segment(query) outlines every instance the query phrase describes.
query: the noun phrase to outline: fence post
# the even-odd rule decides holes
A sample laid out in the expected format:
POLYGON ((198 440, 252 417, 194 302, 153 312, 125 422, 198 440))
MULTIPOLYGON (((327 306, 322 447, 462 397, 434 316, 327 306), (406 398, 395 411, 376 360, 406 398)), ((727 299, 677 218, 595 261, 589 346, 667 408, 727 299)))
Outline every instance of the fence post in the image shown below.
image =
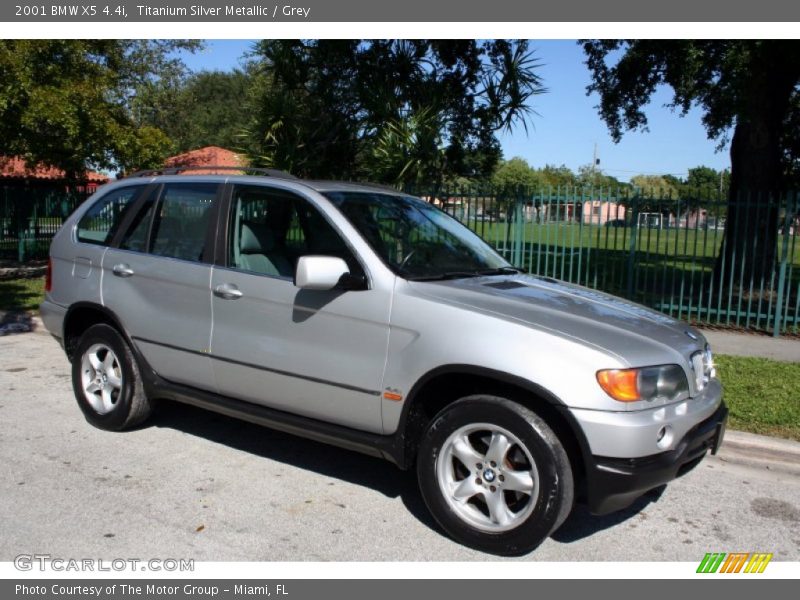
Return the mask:
POLYGON ((780 259, 779 274, 773 330, 773 337, 779 337, 781 333, 784 295, 789 287, 786 284, 786 270, 788 258, 789 246, 789 225, 793 217, 792 194, 788 193, 786 195, 785 209, 783 221, 783 227, 779 227, 779 236, 783 232, 782 254, 780 259))
POLYGON ((522 267, 524 262, 523 250, 523 239, 525 236, 525 204, 518 194, 514 201, 514 236, 514 245, 511 254, 511 264, 517 267, 522 267))
POLYGON ((18 262, 22 264, 27 261, 28 237, 27 229, 26 229, 19 232, 18 237, 18 262))
POLYGON ((631 197, 631 230, 629 244, 627 263, 626 298, 630 299, 634 299, 634 289, 633 291, 634 281, 635 258, 637 243, 637 237, 639 216, 638 196, 631 197))

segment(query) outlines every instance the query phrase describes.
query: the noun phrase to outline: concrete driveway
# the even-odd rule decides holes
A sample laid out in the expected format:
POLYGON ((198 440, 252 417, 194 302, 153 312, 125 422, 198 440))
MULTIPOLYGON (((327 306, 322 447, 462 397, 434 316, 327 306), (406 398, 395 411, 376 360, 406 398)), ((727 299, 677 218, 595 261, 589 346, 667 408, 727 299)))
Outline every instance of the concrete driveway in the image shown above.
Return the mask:
MULTIPOLYGON (((39 332, 0 336, 0 560, 10 560, 18 554, 45 553, 65 557, 193 558, 197 560, 490 560, 494 558, 457 545, 440 533, 421 502, 412 473, 402 473, 389 463, 286 435, 181 405, 164 404, 149 426, 128 433, 107 433, 92 428, 84 421, 72 395, 68 362, 54 340, 39 332)), ((661 496, 649 495, 624 512, 595 518, 578 506, 563 527, 525 560, 699 561, 706 552, 773 552, 776 560, 800 560, 800 477, 797 470, 756 462, 754 467, 732 462, 724 447, 720 455, 707 460, 687 476, 671 484, 661 496)))

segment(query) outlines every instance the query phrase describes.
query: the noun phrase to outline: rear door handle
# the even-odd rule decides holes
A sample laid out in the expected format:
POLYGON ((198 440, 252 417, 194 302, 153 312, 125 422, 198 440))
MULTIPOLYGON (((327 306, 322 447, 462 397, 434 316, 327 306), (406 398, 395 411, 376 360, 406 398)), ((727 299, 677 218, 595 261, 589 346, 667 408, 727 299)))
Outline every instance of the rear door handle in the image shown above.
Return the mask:
POLYGON ((225 299, 238 299, 242 297, 243 293, 233 284, 222 284, 214 287, 214 294, 219 297, 225 299))
POLYGON ((115 276, 126 278, 132 276, 134 273, 133 269, 131 269, 129 265, 124 263, 120 263, 113 267, 112 271, 115 276))

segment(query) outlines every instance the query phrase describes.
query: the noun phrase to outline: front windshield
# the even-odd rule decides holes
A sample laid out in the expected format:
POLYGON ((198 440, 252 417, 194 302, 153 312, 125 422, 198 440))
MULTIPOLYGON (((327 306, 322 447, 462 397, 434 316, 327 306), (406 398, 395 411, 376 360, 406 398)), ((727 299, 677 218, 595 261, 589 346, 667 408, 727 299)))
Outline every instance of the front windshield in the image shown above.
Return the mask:
POLYGON ((378 193, 356 192, 328 192, 324 195, 332 201, 394 272, 410 280, 439 279, 476 276, 515 270, 508 263, 480 238, 458 221, 431 205, 416 198, 378 193))

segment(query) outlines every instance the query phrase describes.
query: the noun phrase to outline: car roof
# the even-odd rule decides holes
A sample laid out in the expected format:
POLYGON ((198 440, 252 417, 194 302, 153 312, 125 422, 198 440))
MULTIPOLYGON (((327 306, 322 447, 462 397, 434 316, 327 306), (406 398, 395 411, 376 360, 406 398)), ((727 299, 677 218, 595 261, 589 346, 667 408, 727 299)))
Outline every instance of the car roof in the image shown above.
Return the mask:
POLYGON ((180 181, 215 182, 223 182, 227 181, 251 184, 268 184, 278 181, 295 185, 304 186, 320 193, 334 192, 379 193, 396 196, 408 195, 396 189, 382 184, 365 183, 331 180, 312 180, 300 179, 293 176, 276 171, 267 175, 214 174, 196 173, 163 173, 156 172, 143 172, 121 179, 113 183, 120 183, 125 182, 132 183, 137 180, 147 184, 165 181, 173 182, 180 181))

